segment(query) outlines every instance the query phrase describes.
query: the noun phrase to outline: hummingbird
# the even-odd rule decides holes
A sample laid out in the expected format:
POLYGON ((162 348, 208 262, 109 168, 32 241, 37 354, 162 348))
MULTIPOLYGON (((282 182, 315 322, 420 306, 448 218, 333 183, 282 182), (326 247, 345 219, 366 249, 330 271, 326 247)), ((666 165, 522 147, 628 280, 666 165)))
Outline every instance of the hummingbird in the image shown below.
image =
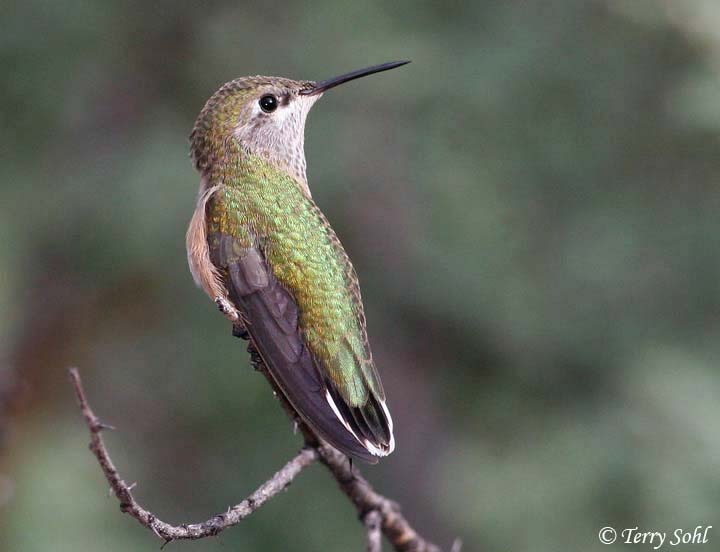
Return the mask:
POLYGON ((233 324, 233 334, 250 340, 274 382, 298 415, 318 436, 348 456, 374 463, 395 449, 392 420, 367 337, 366 322, 357 274, 337 235, 313 199, 307 181, 304 148, 304 127, 309 110, 328 89, 358 78, 402 66, 409 61, 397 61, 361 69, 319 82, 266 76, 241 77, 225 84, 206 101, 190 135, 191 157, 201 179, 197 202, 186 236, 188 262, 195 281, 233 324))

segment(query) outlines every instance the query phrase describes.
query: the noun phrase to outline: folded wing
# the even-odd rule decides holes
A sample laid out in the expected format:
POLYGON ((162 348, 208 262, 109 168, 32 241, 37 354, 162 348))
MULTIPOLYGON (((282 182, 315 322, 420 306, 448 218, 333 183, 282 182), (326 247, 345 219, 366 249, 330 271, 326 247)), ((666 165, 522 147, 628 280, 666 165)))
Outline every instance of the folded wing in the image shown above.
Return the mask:
POLYGON ((218 231, 207 235, 211 261, 220 271, 230 299, 242 314, 247 323, 246 328, 275 382, 298 413, 318 435, 346 454, 373 463, 393 450, 392 421, 383 400, 370 391, 367 395, 367 401, 362 405, 351 405, 307 347, 298 325, 298 306, 292 295, 275 277, 260 249, 256 247, 245 247, 233 236, 218 231))

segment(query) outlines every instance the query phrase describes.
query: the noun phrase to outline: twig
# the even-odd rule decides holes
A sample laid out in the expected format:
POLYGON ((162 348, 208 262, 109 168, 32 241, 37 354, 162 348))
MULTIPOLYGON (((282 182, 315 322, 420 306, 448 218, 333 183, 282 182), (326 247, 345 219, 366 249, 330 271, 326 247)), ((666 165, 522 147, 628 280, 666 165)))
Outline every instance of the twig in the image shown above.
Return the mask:
POLYGON ((381 529, 382 515, 376 510, 370 510, 365 516, 363 520, 367 531, 367 552, 382 552, 382 542, 381 540, 382 536, 381 529))
POLYGON ((316 449, 319 454, 319 460, 330 470, 341 489, 360 512, 378 511, 382 519, 382 532, 397 551, 406 552, 440 552, 440 548, 422 538, 402 515, 398 504, 377 493, 363 476, 359 474, 355 468, 351 467, 342 453, 326 444, 322 444, 316 449))
POLYGON ((286 488, 305 467, 318 460, 332 473, 340 488, 355 506, 368 530, 368 551, 379 552, 381 548, 379 528, 397 552, 440 552, 440 548, 422 538, 401 514, 399 505, 377 493, 357 471, 343 454, 319 440, 297 415, 284 397, 258 357, 252 360, 255 367, 265 375, 286 412, 304 435, 306 447, 272 477, 247 498, 238 504, 204 522, 174 526, 163 521, 135 501, 130 488, 121 478, 110 457, 100 432, 109 427, 101 422, 90 407, 83 389, 77 368, 70 368, 70 377, 84 417, 91 434, 90 450, 94 453, 113 492, 120 502, 121 510, 127 513, 167 543, 174 540, 197 539, 213 536, 245 519, 268 500, 286 488))
POLYGON ((163 521, 140 505, 133 497, 131 489, 121 478, 110 457, 103 440, 101 432, 107 427, 102 424, 89 405, 77 369, 71 367, 70 376, 82 412, 91 434, 90 450, 94 453, 108 482, 119 501, 121 510, 134 518, 142 525, 151 530, 160 538, 167 542, 183 539, 199 539, 216 535, 225 529, 239 523, 260 507, 268 500, 286 488, 299 473, 318 458, 317 450, 305 448, 293 459, 248 497, 238 504, 204 522, 174 526, 163 521))

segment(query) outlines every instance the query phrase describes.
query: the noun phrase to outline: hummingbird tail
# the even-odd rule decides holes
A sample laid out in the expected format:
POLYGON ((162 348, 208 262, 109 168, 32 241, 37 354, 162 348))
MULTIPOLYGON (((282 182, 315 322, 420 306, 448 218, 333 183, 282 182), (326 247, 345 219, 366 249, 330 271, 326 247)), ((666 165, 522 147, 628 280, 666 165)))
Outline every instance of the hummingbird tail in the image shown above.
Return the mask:
POLYGON ((393 422, 385 402, 377 397, 370 390, 367 402, 361 407, 351 407, 342 397, 332 382, 326 381, 327 388, 326 399, 336 416, 347 430, 374 456, 381 457, 388 455, 394 450, 395 444, 393 432, 393 422))
POLYGON ((279 283, 260 252, 255 248, 246 249, 241 256, 237 256, 237 248, 233 248, 234 238, 225 234, 217 234, 212 238, 218 240, 214 263, 226 267, 226 285, 231 300, 242 314, 251 341, 278 387, 299 415, 320 437, 345 454, 372 463, 392 451, 394 444, 392 436, 392 422, 384 402, 376 398, 371 391, 366 406, 351 408, 336 391, 334 385, 325 381, 311 352, 306 345, 298 327, 298 308, 292 295, 279 283))

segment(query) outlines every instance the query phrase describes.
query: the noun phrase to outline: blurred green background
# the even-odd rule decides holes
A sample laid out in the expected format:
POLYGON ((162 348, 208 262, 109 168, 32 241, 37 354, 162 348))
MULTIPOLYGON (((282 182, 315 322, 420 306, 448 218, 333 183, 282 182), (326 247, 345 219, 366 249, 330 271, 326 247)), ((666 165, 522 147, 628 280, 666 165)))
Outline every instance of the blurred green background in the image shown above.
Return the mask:
MULTIPOLYGON (((596 534, 605 525, 667 531, 715 524, 720 500, 720 370, 720 4, 715 0, 391 2, 240 3, 94 2, 14 2, 4 10, 0 47, 0 233, 0 549, 13 551, 158 550, 158 539, 121 513, 86 446, 88 438, 67 380, 66 366, 78 365, 98 415, 120 429, 107 437, 112 455, 141 502, 169 522, 200 521, 240 500, 296 452, 301 443, 217 308, 193 284, 185 260, 184 233, 194 206, 198 178, 187 156, 189 131, 204 102, 225 80, 260 73, 314 80, 393 59, 412 59, 412 65, 332 90, 312 110, 305 138, 309 180, 316 200, 332 222, 360 273, 373 347, 396 421, 397 451, 377 466, 361 468, 378 489, 401 502, 408 517, 426 536, 447 547, 459 535, 468 551, 606 551, 596 534)), ((365 535, 354 511, 323 468, 315 466, 249 520, 209 541, 172 543, 171 550, 362 550, 365 535)), ((720 527, 710 531, 711 549, 720 546, 720 527)))

